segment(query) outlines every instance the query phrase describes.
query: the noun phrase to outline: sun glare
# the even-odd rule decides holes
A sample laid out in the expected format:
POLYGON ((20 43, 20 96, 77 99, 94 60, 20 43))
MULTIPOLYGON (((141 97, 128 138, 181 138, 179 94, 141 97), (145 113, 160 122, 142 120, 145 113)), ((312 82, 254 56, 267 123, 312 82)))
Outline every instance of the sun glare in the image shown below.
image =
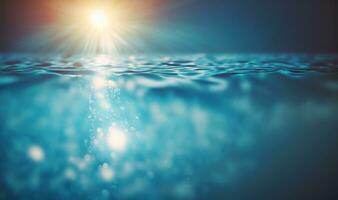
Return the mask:
POLYGON ((100 1, 101 3, 88 3, 79 4, 75 3, 68 7, 63 11, 68 15, 62 15, 62 21, 66 30, 64 34, 67 36, 67 42, 60 44, 60 48, 71 48, 82 53, 105 54, 115 55, 119 54, 120 49, 125 49, 128 45, 127 41, 131 34, 136 29, 131 20, 131 13, 126 4, 116 5, 107 1, 100 1))
POLYGON ((107 27, 108 22, 108 18, 106 13, 102 10, 95 10, 90 13, 90 21, 91 23, 94 27, 102 29, 103 28, 107 27))

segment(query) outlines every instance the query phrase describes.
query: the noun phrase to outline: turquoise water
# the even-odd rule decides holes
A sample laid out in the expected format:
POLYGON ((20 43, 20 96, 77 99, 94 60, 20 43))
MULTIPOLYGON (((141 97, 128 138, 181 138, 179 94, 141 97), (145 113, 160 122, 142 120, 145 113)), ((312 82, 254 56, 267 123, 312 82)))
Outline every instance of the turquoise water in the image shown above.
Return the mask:
POLYGON ((319 197, 324 198, 336 195, 335 185, 338 177, 337 147, 338 143, 338 55, 295 55, 291 54, 273 55, 164 55, 110 57, 106 56, 76 56, 68 57, 52 55, 1 54, 0 62, 0 199, 265 199, 319 197))

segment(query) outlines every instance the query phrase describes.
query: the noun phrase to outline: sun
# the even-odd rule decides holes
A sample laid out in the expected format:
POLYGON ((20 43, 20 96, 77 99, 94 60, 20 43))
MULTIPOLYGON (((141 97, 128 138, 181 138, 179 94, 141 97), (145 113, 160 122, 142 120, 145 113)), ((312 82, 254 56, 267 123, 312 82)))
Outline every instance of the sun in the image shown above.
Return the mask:
POLYGON ((102 10, 93 10, 90 14, 89 19, 92 26, 98 29, 102 29, 107 28, 108 22, 108 17, 106 12, 102 10))
POLYGON ((62 15, 62 23, 66 30, 64 34, 68 35, 67 42, 60 44, 61 48, 71 48, 67 46, 75 46, 73 48, 81 52, 97 54, 118 54, 120 50, 128 47, 128 39, 133 31, 137 29, 133 22, 131 20, 131 15, 127 6, 125 7, 119 4, 108 3, 112 1, 98 1, 101 2, 107 2, 105 3, 92 3, 87 3, 79 4, 75 3, 65 9, 63 13, 68 15, 62 15))

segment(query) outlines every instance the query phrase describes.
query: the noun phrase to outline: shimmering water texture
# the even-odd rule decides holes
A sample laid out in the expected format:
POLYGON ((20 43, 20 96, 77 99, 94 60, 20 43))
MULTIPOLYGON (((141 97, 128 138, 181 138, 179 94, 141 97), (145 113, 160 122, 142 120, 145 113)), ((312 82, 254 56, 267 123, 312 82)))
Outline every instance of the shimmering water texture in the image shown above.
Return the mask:
POLYGON ((310 197, 322 199, 336 194, 338 167, 337 161, 338 131, 338 57, 334 55, 220 55, 126 56, 118 58, 103 56, 79 56, 69 57, 49 55, 2 54, 0 58, 0 199, 281 199, 310 197))

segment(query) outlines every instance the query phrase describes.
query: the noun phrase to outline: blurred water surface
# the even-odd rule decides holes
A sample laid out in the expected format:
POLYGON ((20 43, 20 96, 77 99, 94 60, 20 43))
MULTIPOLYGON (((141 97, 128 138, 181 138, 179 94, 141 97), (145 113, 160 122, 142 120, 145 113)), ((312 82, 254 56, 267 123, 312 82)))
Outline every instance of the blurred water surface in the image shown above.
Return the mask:
POLYGON ((222 55, 154 55, 113 57, 103 56, 70 56, 19 54, 1 54, 0 62, 0 199, 267 199, 284 199, 292 197, 301 198, 308 197, 321 199, 338 195, 335 186, 338 176, 337 148, 338 142, 338 55, 222 55))

